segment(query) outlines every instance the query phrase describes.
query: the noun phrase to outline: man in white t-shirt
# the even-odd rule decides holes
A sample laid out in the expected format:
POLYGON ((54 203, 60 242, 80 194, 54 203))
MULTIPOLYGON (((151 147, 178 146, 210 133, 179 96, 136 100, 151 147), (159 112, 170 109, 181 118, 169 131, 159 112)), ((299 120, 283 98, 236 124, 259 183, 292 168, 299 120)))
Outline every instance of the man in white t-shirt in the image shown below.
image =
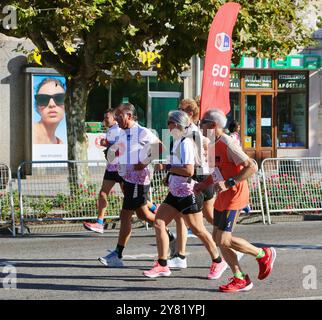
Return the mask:
MULTIPOLYGON (((138 218, 147 222, 153 224, 155 220, 155 215, 148 209, 148 194, 150 186, 150 178, 151 174, 149 166, 152 160, 158 158, 160 149, 162 145, 161 141, 148 129, 139 125, 136 121, 136 114, 134 106, 129 103, 123 103, 117 108, 115 117, 122 131, 117 143, 119 156, 119 175, 124 179, 123 186, 124 198, 120 218, 121 222, 118 242, 115 250, 104 257, 99 257, 100 262, 109 267, 123 267, 122 254, 131 234, 131 219, 134 212, 137 214, 138 218)), ((168 233, 170 241, 174 238, 169 231, 168 233)))

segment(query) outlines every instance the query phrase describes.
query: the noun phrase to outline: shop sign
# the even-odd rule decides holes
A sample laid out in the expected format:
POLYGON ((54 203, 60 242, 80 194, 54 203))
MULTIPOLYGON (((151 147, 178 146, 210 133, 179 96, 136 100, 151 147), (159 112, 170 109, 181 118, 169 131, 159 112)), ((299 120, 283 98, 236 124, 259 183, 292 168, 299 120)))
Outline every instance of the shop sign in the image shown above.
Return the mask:
POLYGON ((253 74, 248 74, 250 75, 245 75, 245 86, 246 88, 261 89, 268 88, 272 88, 272 77, 271 75, 253 74))
POLYGON ((232 65, 232 68, 237 68, 260 69, 293 69, 297 70, 304 69, 317 69, 321 68, 322 64, 320 55, 304 54, 298 54, 296 55, 290 55, 284 58, 279 59, 275 60, 276 61, 265 58, 247 57, 243 56, 238 66, 232 65))
POLYGON ((278 89, 305 89, 307 85, 307 79, 306 74, 291 73, 289 74, 279 74, 278 77, 278 89))
POLYGON ((240 87, 240 73, 235 71, 231 71, 230 76, 230 88, 233 89, 239 89, 240 87))

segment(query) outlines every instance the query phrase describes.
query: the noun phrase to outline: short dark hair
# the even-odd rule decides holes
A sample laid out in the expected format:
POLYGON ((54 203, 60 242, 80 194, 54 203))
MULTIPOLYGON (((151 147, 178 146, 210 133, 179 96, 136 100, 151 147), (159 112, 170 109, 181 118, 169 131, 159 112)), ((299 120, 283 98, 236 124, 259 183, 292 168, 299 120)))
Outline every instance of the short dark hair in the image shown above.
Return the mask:
POLYGON ((239 124, 238 121, 234 120, 229 124, 228 131, 229 129, 230 133, 236 132, 238 128, 239 124))
POLYGON ((137 115, 136 110, 133 104, 129 103, 122 103, 116 108, 121 109, 123 110, 121 111, 125 111, 132 114, 133 119, 135 120, 137 119, 137 115))
POLYGON ((105 112, 105 114, 109 113, 113 115, 114 115, 116 110, 114 109, 116 108, 108 108, 105 112))

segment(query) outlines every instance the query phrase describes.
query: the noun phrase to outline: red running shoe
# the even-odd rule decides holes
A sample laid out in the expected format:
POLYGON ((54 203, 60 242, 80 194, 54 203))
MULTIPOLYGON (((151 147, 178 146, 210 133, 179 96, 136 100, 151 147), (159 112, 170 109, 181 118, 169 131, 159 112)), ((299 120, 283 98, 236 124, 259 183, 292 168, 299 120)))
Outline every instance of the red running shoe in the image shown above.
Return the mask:
POLYGON ((227 285, 223 285, 219 287, 219 291, 227 293, 231 292, 239 292, 248 291, 252 289, 253 285, 248 275, 247 276, 246 274, 245 279, 241 279, 234 277, 229 279, 230 282, 227 285))
POLYGON ((263 248, 264 252, 265 252, 265 256, 259 259, 257 259, 259 266, 259 270, 258 279, 262 280, 269 276, 273 268, 273 265, 276 258, 276 252, 274 248, 272 247, 270 248, 263 248))

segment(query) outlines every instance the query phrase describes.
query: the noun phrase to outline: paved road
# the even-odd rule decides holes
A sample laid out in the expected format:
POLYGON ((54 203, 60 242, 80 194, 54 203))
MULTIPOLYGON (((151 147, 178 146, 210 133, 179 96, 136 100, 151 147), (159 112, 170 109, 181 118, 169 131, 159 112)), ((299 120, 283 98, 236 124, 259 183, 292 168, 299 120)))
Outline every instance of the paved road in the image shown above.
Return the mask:
POLYGON ((100 264, 96 259, 99 255, 104 255, 106 248, 114 248, 117 237, 117 231, 111 230, 102 235, 98 235, 87 232, 75 234, 31 236, 20 238, 0 237, 0 295, 0 299, 86 299, 123 300, 134 299, 145 300, 166 299, 221 300, 238 299, 322 299, 322 222, 281 223, 269 226, 259 225, 239 225, 236 230, 236 235, 247 238, 255 244, 275 247, 277 251, 277 258, 272 275, 264 281, 257 280, 258 265, 251 256, 244 256, 241 264, 250 275, 254 283, 254 288, 250 292, 237 294, 223 294, 217 291, 219 285, 226 282, 231 275, 228 269, 221 279, 216 281, 207 280, 206 277, 210 263, 208 255, 198 239, 190 238, 188 242, 188 269, 173 272, 170 278, 147 279, 142 276, 143 271, 152 265, 156 250, 153 230, 135 229, 128 247, 124 253, 126 267, 122 269, 108 269, 100 264), (6 276, 4 266, 9 263, 15 266, 17 274, 17 289, 3 289, 6 276), (305 284, 311 285, 314 289, 304 289, 305 284))

